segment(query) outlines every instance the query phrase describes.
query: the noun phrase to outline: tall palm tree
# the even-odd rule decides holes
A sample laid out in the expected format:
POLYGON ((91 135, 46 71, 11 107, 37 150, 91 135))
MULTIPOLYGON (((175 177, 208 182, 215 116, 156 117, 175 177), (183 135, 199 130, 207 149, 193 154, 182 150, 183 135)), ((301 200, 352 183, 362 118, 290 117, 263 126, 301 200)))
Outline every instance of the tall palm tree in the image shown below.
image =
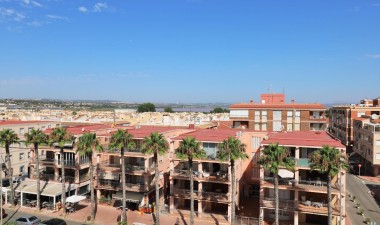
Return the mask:
POLYGON ((156 194, 155 198, 156 204, 155 202, 156 208, 156 225, 160 225, 159 216, 160 212, 159 197, 159 180, 158 159, 158 155, 163 155, 167 153, 169 149, 169 145, 164 136, 158 132, 154 132, 149 135, 149 136, 145 137, 144 142, 141 149, 142 153, 149 155, 154 154, 155 170, 155 186, 156 194))
POLYGON ((96 152, 101 152, 103 149, 102 145, 100 144, 98 139, 96 138, 96 134, 94 133, 84 133, 79 139, 77 145, 77 152, 78 152, 80 156, 87 156, 89 160, 90 168, 90 180, 91 202, 91 221, 94 221, 95 217, 95 205, 93 181, 94 172, 93 159, 93 153, 96 152))
POLYGON ((328 225, 332 225, 332 205, 331 200, 332 202, 331 189, 331 182, 332 178, 336 176, 341 170, 347 170, 348 168, 347 158, 346 155, 341 153, 338 149, 326 145, 321 148, 315 151, 309 157, 311 165, 311 169, 319 171, 319 173, 327 173, 327 183, 328 205, 328 225))
POLYGON ((66 202, 66 196, 65 179, 65 175, 64 154, 64 150, 65 144, 69 143, 73 143, 75 138, 72 134, 67 132, 66 128, 61 127, 58 127, 54 128, 50 135, 49 140, 51 145, 57 145, 60 149, 60 156, 61 172, 62 192, 61 197, 63 208, 63 214, 66 214, 66 206, 65 208, 66 202))
POLYGON ((40 197, 41 193, 40 186, 40 180, 39 161, 39 145, 42 144, 47 144, 48 142, 48 135, 44 134, 40 129, 34 129, 34 128, 27 133, 25 133, 25 140, 27 144, 32 144, 34 148, 35 164, 35 170, 34 174, 37 174, 37 209, 39 212, 40 208, 40 197))
POLYGON ((193 159, 200 158, 205 158, 206 155, 204 150, 200 148, 200 142, 197 142, 194 137, 191 137, 187 136, 181 141, 179 146, 176 151, 176 153, 177 157, 183 160, 188 159, 189 166, 190 184, 190 201, 191 199, 190 206, 190 224, 193 225, 194 223, 194 204, 193 193, 194 189, 193 185, 194 181, 193 172, 193 159))
POLYGON ((135 143, 132 141, 133 137, 133 135, 129 134, 126 130, 118 129, 116 133, 113 133, 111 137, 109 146, 110 150, 114 150, 116 149, 120 150, 121 165, 122 171, 121 175, 122 189, 122 197, 123 195, 122 203, 123 211, 122 218, 122 222, 127 222, 126 208, 126 204, 125 175, 125 160, 124 153, 126 149, 130 149, 135 147, 135 143))
POLYGON ((10 151, 10 147, 12 144, 19 143, 19 138, 18 136, 13 130, 9 129, 5 129, 0 132, 0 142, 3 146, 4 145, 6 152, 6 158, 7 166, 8 176, 10 180, 10 196, 11 206, 14 207, 15 205, 14 199, 13 178, 13 170, 11 166, 10 151))
POLYGON ((265 170, 269 170, 274 176, 274 186, 275 208, 275 225, 279 225, 279 207, 278 184, 278 174, 280 168, 285 168, 294 171, 295 164, 294 159, 288 157, 290 154, 288 149, 282 146, 279 146, 278 143, 274 144, 272 143, 264 148, 258 162, 265 170))
POLYGON ((228 139, 219 144, 218 147, 219 150, 216 157, 222 161, 226 161, 228 160, 230 161, 231 169, 231 178, 232 182, 231 187, 231 225, 234 225, 235 219, 235 192, 236 187, 235 174, 235 161, 240 159, 244 159, 248 158, 248 156, 245 152, 246 148, 245 144, 241 143, 241 141, 233 137, 228 137, 228 139))

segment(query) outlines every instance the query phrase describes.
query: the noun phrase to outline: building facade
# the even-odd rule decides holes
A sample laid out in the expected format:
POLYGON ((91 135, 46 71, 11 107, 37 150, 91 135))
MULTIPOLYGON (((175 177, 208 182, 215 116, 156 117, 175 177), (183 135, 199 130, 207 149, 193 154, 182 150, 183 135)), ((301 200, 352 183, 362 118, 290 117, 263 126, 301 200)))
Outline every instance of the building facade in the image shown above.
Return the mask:
POLYGON ((380 121, 378 116, 365 117, 357 118, 353 120, 353 152, 354 152, 361 156, 361 162, 363 166, 363 171, 368 171, 375 176, 380 175, 380 121))
POLYGON ((248 103, 242 103, 234 104, 229 107, 230 111, 230 120, 233 120, 233 128, 243 128, 258 131, 296 131, 319 130, 325 130, 326 128, 325 106, 317 103, 313 104, 303 104, 295 103, 293 99, 291 103, 285 103, 285 96, 277 94, 262 94, 260 103, 255 103, 252 101, 248 103))
MULTIPOLYGON (((24 141, 25 139, 24 134, 28 132, 33 129, 38 129, 45 130, 49 128, 53 128, 60 125, 60 123, 43 121, 0 121, 0 130, 10 129, 14 131, 18 135, 20 142, 16 144, 10 145, 10 158, 14 177, 22 176, 23 177, 28 176, 29 172, 29 162, 31 157, 30 152, 30 146, 27 146, 24 141)), ((1 154, 0 158, 0 162, 6 164, 6 154, 4 146, 0 147, 1 154)), ((45 151, 41 151, 39 155, 43 156, 45 155, 45 151)), ((2 172, 4 177, 6 173, 2 172)))
MULTIPOLYGON (((285 169, 280 169, 279 174, 279 186, 280 224, 292 224, 296 225, 305 223, 318 224, 327 224, 327 209, 328 205, 327 194, 327 174, 321 174, 317 171, 311 171, 309 157, 312 152, 321 148, 325 145, 336 148, 345 154, 345 148, 340 142, 333 139, 326 132, 300 131, 299 132, 279 133, 272 133, 268 135, 268 139, 262 142, 262 149, 270 144, 276 143, 287 148, 290 152, 290 157, 294 158, 296 163, 294 173, 285 169)), ((260 176, 261 180, 260 189, 260 218, 266 221, 272 221, 274 218, 275 199, 274 198, 274 178, 269 172, 262 169, 260 176)), ((341 224, 345 224, 346 211, 345 208, 345 185, 346 175, 343 169, 338 175, 332 178, 332 197, 333 219, 333 224, 339 224, 339 220, 343 220, 341 224)))

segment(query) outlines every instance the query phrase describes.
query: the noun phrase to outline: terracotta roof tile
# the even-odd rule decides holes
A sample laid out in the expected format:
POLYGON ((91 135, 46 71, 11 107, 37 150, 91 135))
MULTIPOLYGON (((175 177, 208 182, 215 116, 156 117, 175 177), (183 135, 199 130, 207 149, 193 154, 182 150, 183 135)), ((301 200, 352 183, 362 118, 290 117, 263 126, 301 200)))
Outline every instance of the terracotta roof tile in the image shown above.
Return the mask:
POLYGON ((319 109, 323 110, 328 109, 323 105, 318 103, 312 104, 303 104, 295 103, 275 104, 269 104, 249 103, 237 103, 239 104, 234 104, 229 107, 231 109, 256 109, 254 108, 261 109, 308 109, 319 109))
POLYGON ((325 145, 328 145, 332 147, 339 148, 345 148, 345 146, 341 144, 341 142, 332 138, 327 132, 323 131, 296 131, 292 132, 283 132, 279 133, 273 132, 268 134, 268 139, 262 142, 263 145, 268 145, 272 143, 279 143, 279 145, 288 146, 313 147, 321 147, 325 145))

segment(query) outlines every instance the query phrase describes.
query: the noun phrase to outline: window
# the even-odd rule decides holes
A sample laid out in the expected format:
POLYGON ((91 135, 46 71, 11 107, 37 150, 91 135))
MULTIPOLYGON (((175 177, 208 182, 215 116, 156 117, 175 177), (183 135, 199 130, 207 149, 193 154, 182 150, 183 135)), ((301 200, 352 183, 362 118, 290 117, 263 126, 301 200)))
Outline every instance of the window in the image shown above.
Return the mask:
POLYGON ((262 111, 262 119, 261 117, 262 122, 267 122, 267 111, 262 111))
POLYGON ((287 131, 292 131, 292 126, 293 128, 292 124, 293 123, 287 123, 287 131))
POLYGON ((376 160, 380 160, 380 154, 378 152, 376 155, 376 160))
POLYGON ((217 144, 215 143, 210 143, 204 142, 203 145, 203 149, 204 149, 207 156, 207 158, 214 159, 215 159, 217 150, 217 144))
POLYGON ((298 123, 296 124, 294 124, 294 131, 300 131, 300 124, 298 123))
POLYGON ((262 131, 267 131, 267 125, 268 124, 264 123, 262 125, 262 131))
POLYGON ((243 117, 248 118, 249 111, 247 110, 230 110, 230 117, 243 117))
POLYGON ((365 112, 357 112, 357 117, 361 117, 365 115, 365 112))
POLYGON ((376 144, 374 145, 379 146, 380 146, 380 140, 376 140, 376 144))
POLYGON ((24 129, 25 128, 20 128, 19 132, 19 136, 22 137, 23 137, 25 132, 24 129))
POLYGON ((29 127, 28 129, 28 133, 30 133, 33 129, 33 127, 29 127))
POLYGON ((252 149, 258 149, 260 147, 261 143, 261 138, 259 137, 252 137, 251 143, 252 149))
POLYGON ((260 130, 260 123, 255 123, 254 126, 254 130, 260 130))
POLYGON ((25 171, 25 170, 24 166, 20 166, 20 173, 24 173, 25 171))
POLYGON ((19 156, 19 160, 23 160, 24 158, 24 153, 20 153, 19 156))
POLYGON ((255 118, 254 116, 254 118, 255 122, 260 122, 260 111, 254 111, 255 118))

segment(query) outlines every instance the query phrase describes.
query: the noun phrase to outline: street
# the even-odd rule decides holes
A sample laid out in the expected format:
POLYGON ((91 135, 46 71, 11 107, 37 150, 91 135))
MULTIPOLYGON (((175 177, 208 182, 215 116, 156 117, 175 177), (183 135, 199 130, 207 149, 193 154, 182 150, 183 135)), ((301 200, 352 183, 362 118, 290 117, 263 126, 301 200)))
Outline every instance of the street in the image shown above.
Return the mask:
POLYGON ((346 203, 346 208, 347 214, 352 224, 363 224, 364 217, 358 214, 360 210, 356 208, 352 201, 352 197, 348 197, 348 193, 356 197, 355 202, 360 204, 360 208, 364 209, 364 214, 366 218, 370 218, 372 222, 377 222, 378 225, 380 224, 380 209, 370 193, 367 192, 369 191, 366 186, 364 181, 351 174, 347 174, 347 194, 345 199, 346 203))
MULTIPOLYGON (((21 216, 26 215, 33 215, 39 218, 43 221, 53 218, 45 215, 41 213, 27 213, 20 211, 19 212, 17 207, 15 210, 7 209, 5 209, 7 216, 6 218, 3 218, 3 223, 10 221, 14 221, 21 216)), ((65 220, 67 224, 68 225, 82 225, 83 223, 74 222, 67 220, 65 220)))

